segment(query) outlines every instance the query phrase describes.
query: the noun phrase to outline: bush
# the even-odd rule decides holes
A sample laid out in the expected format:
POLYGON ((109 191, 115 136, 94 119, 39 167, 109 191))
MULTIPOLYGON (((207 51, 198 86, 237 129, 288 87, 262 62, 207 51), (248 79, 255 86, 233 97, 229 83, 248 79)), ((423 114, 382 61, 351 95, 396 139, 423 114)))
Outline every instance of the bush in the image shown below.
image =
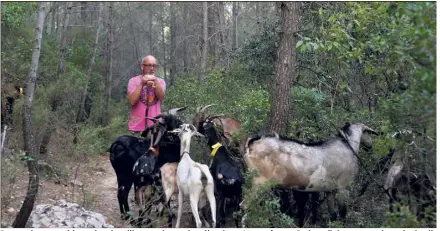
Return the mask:
POLYGON ((270 181, 260 185, 253 185, 253 178, 257 175, 257 171, 245 173, 245 183, 243 186, 243 199, 245 204, 245 208, 243 212, 246 216, 245 223, 246 227, 257 228, 273 227, 282 228, 290 228, 295 227, 293 219, 286 215, 280 212, 280 204, 279 199, 274 196, 272 192, 272 189, 275 183, 270 181))

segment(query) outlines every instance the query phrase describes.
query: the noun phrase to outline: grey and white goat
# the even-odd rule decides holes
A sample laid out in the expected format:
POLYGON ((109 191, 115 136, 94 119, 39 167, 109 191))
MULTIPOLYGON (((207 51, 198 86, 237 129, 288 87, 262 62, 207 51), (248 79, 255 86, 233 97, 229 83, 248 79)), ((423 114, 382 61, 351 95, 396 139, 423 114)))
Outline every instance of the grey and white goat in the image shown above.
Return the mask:
POLYGON ((181 146, 180 153, 181 159, 177 167, 177 185, 179 190, 178 201, 178 213, 176 225, 176 228, 179 228, 182 214, 183 198, 185 196, 189 196, 191 207, 196 223, 197 228, 200 228, 202 224, 198 211, 199 207, 201 209, 206 205, 206 196, 210 204, 213 222, 211 227, 215 227, 216 221, 216 205, 214 193, 214 181, 207 165, 198 163, 192 160, 189 154, 190 148, 191 137, 196 134, 196 135, 204 137, 202 134, 198 133, 193 125, 187 124, 182 124, 179 128, 174 130, 173 133, 178 133, 181 141, 181 146))
MULTIPOLYGON (((351 124, 347 123, 344 127, 340 129, 336 137, 327 140, 314 143, 304 143, 293 139, 281 138, 276 134, 273 136, 266 136, 249 138, 246 144, 246 148, 245 161, 250 171, 258 170, 259 176, 254 179, 254 184, 260 184, 265 182, 270 179, 274 179, 278 185, 299 191, 308 192, 336 192, 340 199, 348 196, 346 187, 353 182, 354 178, 358 171, 359 167, 359 160, 357 155, 361 144, 367 147, 371 147, 372 143, 371 134, 378 134, 373 130, 362 123, 351 124)), ((328 200, 332 220, 335 220, 337 215, 335 211, 332 211, 334 205, 329 203, 334 201, 335 194, 330 193, 328 200)), ((340 210, 340 216, 345 216, 345 207, 342 203, 343 200, 338 200, 338 204, 344 207, 340 210)))

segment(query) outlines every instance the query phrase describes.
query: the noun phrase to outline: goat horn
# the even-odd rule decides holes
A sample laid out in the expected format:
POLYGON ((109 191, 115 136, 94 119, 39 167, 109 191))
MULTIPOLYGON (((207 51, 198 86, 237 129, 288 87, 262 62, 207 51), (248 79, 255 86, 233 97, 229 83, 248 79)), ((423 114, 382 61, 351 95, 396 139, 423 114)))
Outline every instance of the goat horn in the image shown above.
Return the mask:
POLYGON ((177 111, 178 112, 182 110, 186 109, 186 107, 181 107, 179 108, 174 108, 168 111, 169 114, 172 115, 177 115, 177 111))
POLYGON ((165 132, 165 128, 160 128, 158 134, 154 143, 153 146, 157 146, 157 145, 160 141, 165 132))
POLYGON ((164 113, 160 114, 154 117, 156 119, 163 118, 167 115, 166 114, 162 114, 164 113))
POLYGON ((154 122, 158 122, 159 121, 158 118, 149 117, 145 117, 145 118, 150 120, 154 122))
POLYGON ((367 126, 364 125, 364 131, 368 131, 375 135, 379 135, 377 132, 367 126))
POLYGON ((206 118, 210 121, 211 121, 216 118, 218 118, 224 116, 224 114, 219 114, 217 115, 209 116, 206 118))
POLYGON ((145 129, 141 134, 141 137, 145 137, 143 138, 147 137, 148 133, 154 128, 154 124, 153 126, 150 126, 145 129))
POLYGON ((202 108, 201 108, 199 112, 203 113, 206 109, 210 107, 216 105, 214 104, 209 104, 211 105, 207 105, 202 108))

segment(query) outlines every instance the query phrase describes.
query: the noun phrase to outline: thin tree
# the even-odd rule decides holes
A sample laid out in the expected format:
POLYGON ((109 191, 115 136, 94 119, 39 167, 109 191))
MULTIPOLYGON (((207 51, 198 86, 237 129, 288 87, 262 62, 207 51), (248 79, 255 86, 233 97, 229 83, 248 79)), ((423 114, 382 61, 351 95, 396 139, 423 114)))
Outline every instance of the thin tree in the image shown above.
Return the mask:
POLYGON ((47 2, 40 2, 38 14, 37 13, 34 45, 34 49, 32 55, 32 63, 28 78, 25 97, 24 96, 23 115, 23 123, 24 127, 23 132, 25 156, 26 156, 29 175, 28 188, 23 204, 18 213, 13 223, 13 228, 24 228, 27 222, 33 208, 37 194, 38 194, 39 180, 36 149, 35 144, 35 140, 32 125, 32 103, 33 101, 40 55, 42 37, 43 33, 47 2))
POLYGON ((233 2, 232 15, 233 26, 232 31, 232 50, 235 51, 238 47, 238 34, 237 36, 238 28, 238 14, 239 2, 233 2))
POLYGON ((207 2, 203 2, 202 5, 203 22, 202 23, 203 36, 202 53, 201 66, 201 70, 200 79, 199 77, 200 82, 203 82, 206 76, 207 57, 208 47, 208 11, 207 2))
POLYGON ((170 4, 170 68, 169 73, 170 71, 169 78, 169 86, 171 87, 176 77, 177 72, 176 57, 177 43, 176 39, 177 33, 176 12, 176 3, 171 1, 170 4))
POLYGON ((153 54, 153 49, 154 45, 153 40, 153 19, 154 5, 153 3, 149 3, 147 13, 148 11, 148 37, 149 49, 148 53, 151 54, 153 54))
POLYGON ((191 3, 183 2, 183 15, 184 31, 183 36, 184 34, 183 49, 183 55, 182 53, 183 59, 183 70, 185 74, 188 70, 189 65, 188 48, 188 39, 187 37, 189 33, 188 19, 189 17, 189 4, 191 3))
POLYGON ((135 58, 139 65, 141 64, 140 56, 138 51, 138 47, 136 39, 136 36, 134 28, 132 14, 131 9, 129 3, 130 2, 127 2, 127 6, 129 14, 130 24, 132 34, 133 44, 134 53, 136 57, 135 58))
MULTIPOLYGON (((101 27, 102 15, 103 4, 101 1, 98 6, 99 6, 98 17, 97 28, 95 37, 95 41, 92 47, 93 49, 92 56, 90 57, 90 61, 89 66, 87 71, 87 75, 86 86, 84 87, 84 91, 82 94, 80 103, 77 114, 76 122, 83 122, 88 119, 88 114, 85 109, 86 105, 87 98, 90 97, 88 93, 90 91, 89 86, 91 81, 92 71, 95 64, 95 60, 97 51, 100 32, 101 27)), ((76 142, 77 135, 77 131, 76 129, 74 136, 74 142, 76 142)))
POLYGON ((280 134, 285 134, 290 117, 289 115, 290 99, 290 92, 292 81, 294 74, 294 70, 296 54, 295 46, 296 42, 296 34, 298 30, 298 14, 299 2, 282 2, 281 5, 282 32, 281 36, 281 40, 277 55, 276 74, 271 96, 270 119, 268 129, 272 132, 276 132, 280 134))
POLYGON ((107 50, 107 66, 108 64, 107 73, 107 77, 105 83, 104 105, 104 116, 103 125, 108 125, 110 120, 110 115, 109 110, 111 98, 111 92, 112 88, 111 83, 112 83, 113 65, 113 52, 112 48, 113 40, 112 28, 113 8, 113 2, 109 2, 108 25, 108 29, 107 50))
POLYGON ((163 59, 162 57, 163 62, 162 67, 163 65, 163 70, 164 80, 165 80, 167 84, 167 88, 170 87, 169 80, 167 77, 167 67, 166 63, 167 57, 166 48, 165 29, 166 28, 164 16, 162 14, 162 17, 160 17, 161 27, 162 47, 163 59))
MULTIPOLYGON (((60 79, 60 77, 64 72, 64 61, 66 53, 67 42, 68 34, 68 29, 70 14, 72 7, 72 2, 67 2, 65 6, 65 12, 63 22, 63 27, 61 31, 60 43, 59 58, 58 56, 56 75, 56 80, 60 79)), ((54 125, 49 123, 45 132, 42 139, 39 150, 42 158, 45 158, 47 151, 47 147, 49 143, 52 134, 55 129, 54 125)), ((60 106, 60 102, 57 97, 53 97, 50 101, 51 110, 51 114, 55 114, 56 110, 60 106)))

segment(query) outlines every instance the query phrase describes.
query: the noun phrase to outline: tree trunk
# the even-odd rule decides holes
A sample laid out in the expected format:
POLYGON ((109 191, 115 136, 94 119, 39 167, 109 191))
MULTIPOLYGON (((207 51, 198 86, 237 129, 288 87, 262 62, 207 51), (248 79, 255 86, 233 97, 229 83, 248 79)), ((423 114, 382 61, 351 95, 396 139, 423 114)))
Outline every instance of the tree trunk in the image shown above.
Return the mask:
POLYGON ((234 51, 237 49, 238 45, 238 34, 237 36, 238 28, 238 2, 233 2, 233 7, 232 11, 233 13, 232 18, 233 22, 232 35, 232 50, 234 51))
POLYGON ((153 54, 153 41, 152 37, 153 31, 153 10, 151 5, 148 9, 148 35, 149 49, 148 53, 151 54, 153 54))
POLYGON ((60 51, 58 60, 57 65, 57 70, 56 75, 57 73, 57 79, 59 79, 60 75, 64 72, 64 67, 63 63, 66 51, 67 35, 69 21, 71 8, 72 8, 72 2, 67 2, 66 4, 64 17, 62 30, 61 34, 60 45, 60 51))
MULTIPOLYGON (((92 71, 95 64, 95 59, 97 51, 99 38, 100 31, 101 27, 102 13, 102 2, 100 2, 99 5, 97 28, 96 32, 95 41, 92 47, 93 47, 93 52, 91 57, 89 66, 87 72, 87 76, 86 85, 83 92, 77 114, 76 123, 83 122, 87 120, 88 118, 88 114, 85 109, 86 109, 87 99, 91 97, 88 97, 90 91, 89 86, 91 81, 92 71)), ((77 130, 74 135, 76 141, 77 132, 77 130)))
POLYGON ((55 6, 56 2, 51 2, 53 3, 49 3, 46 7, 49 9, 45 16, 45 34, 49 35, 51 33, 52 27, 51 29, 52 23, 52 18, 51 16, 55 6))
POLYGON ((50 25, 51 29, 50 34, 54 33, 56 30, 57 23, 56 18, 57 12, 58 14, 58 2, 53 2, 53 8, 51 12, 51 27, 50 25))
POLYGON ((134 28, 133 22, 132 15, 130 7, 129 2, 127 2, 127 6, 129 13, 130 23, 132 35, 133 42, 133 46, 135 57, 135 59, 140 67, 141 63, 140 57, 138 51, 138 47, 136 39, 136 34, 134 28))
POLYGON ((256 7, 256 12, 257 28, 257 34, 260 34, 261 32, 261 26, 262 28, 261 23, 261 3, 257 1, 256 3, 255 1, 256 7))
POLYGON ((217 8, 218 2, 212 2, 208 8, 207 12, 208 16, 208 21, 207 25, 208 29, 208 36, 207 40, 208 44, 208 53, 207 57, 209 60, 208 65, 207 63, 208 68, 215 67, 216 67, 216 58, 218 54, 217 50, 216 52, 218 41, 218 32, 217 19, 216 21, 217 15, 217 8))
POLYGON ((172 85, 176 77, 177 72, 176 57, 176 51, 177 47, 176 42, 177 29, 176 18, 176 8, 175 4, 177 3, 171 1, 170 4, 170 70, 169 81, 170 85, 172 85))
POLYGON ((183 14, 184 30, 183 37, 184 35, 183 46, 183 71, 186 73, 188 70, 189 63, 188 52, 188 40, 187 36, 189 35, 188 18, 189 14, 188 10, 189 6, 187 5, 190 3, 183 3, 183 14))
POLYGON ((87 11, 87 2, 85 1, 81 2, 80 3, 81 8, 79 8, 81 12, 80 15, 81 20, 85 25, 85 23, 87 16, 86 9, 87 11))
POLYGON ((167 61, 166 49, 165 32, 165 24, 163 16, 162 15, 161 20, 162 43, 163 61, 163 70, 164 80, 166 81, 167 87, 167 88, 171 87, 171 85, 169 81, 168 82, 167 73, 167 64, 166 59, 167 61))
POLYGON ((202 53, 201 64, 201 71, 200 76, 199 78, 200 82, 204 82, 204 80, 206 76, 207 54, 208 50, 208 15, 207 2, 202 2, 202 6, 203 22, 202 26, 203 34, 202 53))
POLYGON ((224 6, 223 2, 219 1, 217 7, 218 7, 217 11, 218 17, 219 40, 220 50, 219 48, 218 60, 215 62, 219 65, 224 67, 225 66, 229 66, 229 57, 228 50, 226 45, 225 32, 225 19, 224 6))
POLYGON ((298 28, 298 14, 299 2, 282 2, 281 5, 282 32, 280 46, 278 51, 276 69, 276 74, 271 96, 271 100, 270 119, 268 128, 270 132, 275 132, 281 134, 285 134, 287 126, 290 120, 289 112, 290 102, 290 92, 292 81, 294 74, 294 70, 296 54, 295 46, 296 42, 296 35, 298 28))
POLYGON ((48 2, 40 2, 39 10, 37 15, 34 45, 34 49, 32 55, 32 65, 29 73, 27 86, 26 89, 26 94, 24 98, 23 113, 23 122, 24 126, 23 133, 25 154, 27 158, 27 165, 29 173, 29 179, 27 192, 23 204, 18 213, 12 225, 15 228, 24 228, 32 211, 38 191, 39 183, 39 178, 37 166, 37 154, 35 150, 35 140, 33 135, 32 122, 31 115, 32 117, 32 105, 37 76, 41 48, 41 44, 44 26, 45 12, 48 2))
MULTIPOLYGON (((60 46, 58 62, 57 63, 56 80, 60 79, 61 76, 64 72, 64 66, 63 62, 65 58, 67 43, 68 29, 70 14, 72 7, 72 2, 66 2, 66 5, 64 14, 63 27, 61 33, 60 46)), ((55 129, 55 125, 50 123, 46 125, 46 130, 43 136, 41 144, 39 150, 40 154, 40 158, 45 159, 46 157, 48 144, 49 144, 52 133, 55 129)), ((52 116, 56 111, 60 104, 60 102, 58 98, 55 97, 50 100, 51 112, 52 116)))
POLYGON ((107 52, 107 63, 108 65, 106 82, 104 98, 104 114, 103 125, 105 126, 109 124, 110 120, 110 114, 109 109, 111 100, 112 80, 112 73, 113 52, 112 47, 113 41, 112 32, 112 28, 113 6, 114 2, 110 2, 109 5, 108 31, 107 52))

